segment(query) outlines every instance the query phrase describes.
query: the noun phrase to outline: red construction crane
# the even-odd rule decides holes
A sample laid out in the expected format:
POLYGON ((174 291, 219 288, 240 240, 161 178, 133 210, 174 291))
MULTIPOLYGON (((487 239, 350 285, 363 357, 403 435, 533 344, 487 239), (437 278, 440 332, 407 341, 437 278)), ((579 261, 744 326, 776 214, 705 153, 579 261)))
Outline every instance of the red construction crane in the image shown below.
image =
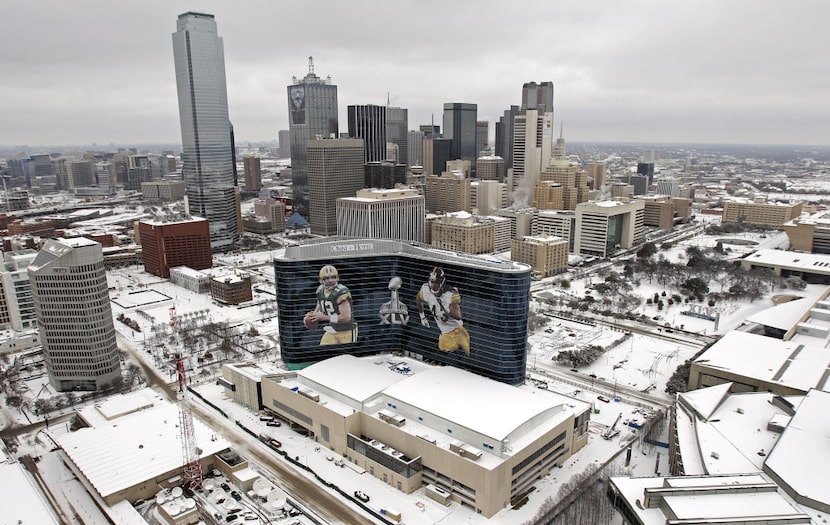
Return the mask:
POLYGON ((184 482, 188 488, 193 489, 201 484, 202 478, 200 459, 201 451, 196 444, 192 413, 190 409, 185 369, 181 354, 176 354, 175 362, 177 371, 179 392, 178 396, 183 460, 183 467, 182 467, 184 482))

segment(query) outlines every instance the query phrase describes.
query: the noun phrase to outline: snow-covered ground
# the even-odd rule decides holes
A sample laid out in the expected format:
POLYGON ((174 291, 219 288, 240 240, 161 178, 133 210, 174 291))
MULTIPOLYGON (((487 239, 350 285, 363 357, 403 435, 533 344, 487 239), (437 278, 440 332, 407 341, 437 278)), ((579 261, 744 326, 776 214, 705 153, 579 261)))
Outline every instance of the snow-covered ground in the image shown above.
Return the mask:
MULTIPOLYGON (((504 510, 488 521, 456 502, 445 507, 424 496, 423 489, 407 496, 372 476, 335 465, 333 453, 319 449, 315 443, 293 432, 285 425, 278 428, 265 426, 253 413, 231 401, 213 381, 220 362, 204 367, 209 372, 193 374, 196 390, 231 416, 257 432, 264 432, 281 441, 287 454, 300 458, 322 478, 336 484, 348 492, 359 489, 370 496, 369 506, 384 505, 400 509, 407 524, 520 523, 531 520, 547 497, 555 497, 561 485, 590 465, 602 464, 625 449, 629 441, 639 436, 627 423, 641 423, 649 413, 637 402, 628 402, 622 390, 647 392, 668 402, 665 385, 674 369, 701 349, 703 343, 696 335, 722 334, 739 327, 749 315, 773 306, 773 294, 754 301, 722 302, 719 323, 680 314, 689 307, 681 304, 663 306, 641 304, 636 313, 645 315, 653 324, 631 324, 639 328, 626 338, 622 328, 612 329, 607 323, 618 321, 597 316, 593 326, 556 317, 560 313, 541 301, 532 301, 533 312, 553 314, 545 325, 529 335, 528 382, 521 387, 543 397, 553 390, 593 404, 590 443, 559 469, 538 483, 527 504, 517 510, 504 510), (607 349, 595 362, 572 373, 570 366, 554 361, 559 351, 597 344, 607 349), (600 436, 619 419, 620 434, 608 441, 600 436), (620 392, 620 402, 612 399, 620 392), (608 385, 620 388, 610 391, 608 385), (610 398, 606 403, 599 396, 610 398)), ((116 328, 144 363, 168 374, 170 362, 155 349, 153 328, 170 324, 173 306, 177 322, 224 322, 255 327, 268 351, 238 357, 243 360, 278 361, 277 332, 274 311, 272 252, 217 257, 217 264, 248 268, 256 278, 254 300, 241 308, 216 305, 208 295, 195 294, 136 269, 113 271, 108 276, 114 315, 122 313, 139 323, 142 329, 137 332, 116 320, 116 328)), ((629 468, 633 475, 644 476, 666 471, 667 450, 639 444, 633 447, 629 468)), ((31 398, 62 396, 49 388, 43 367, 27 372, 26 389, 31 398)), ((687 246, 713 247, 722 236, 698 236, 659 253, 672 260, 682 262, 687 246)), ((600 278, 588 275, 571 281, 568 290, 553 285, 542 293, 581 297, 600 278)), ((39 419, 27 411, 2 405, 2 418, 20 425, 39 419)), ((21 438, 19 454, 43 455, 49 444, 30 436, 21 438)), ((633 292, 646 298, 664 292, 663 287, 643 280, 633 292)), ((810 285, 798 295, 815 296, 825 287, 810 285)), ((749 238, 760 244, 781 242, 778 236, 749 238)), ((50 413, 50 420, 70 412, 71 406, 50 413)), ((169 353, 186 350, 167 339, 169 353)), ((749 245, 725 244, 736 253, 749 245)), ((285 460, 275 454, 275 462, 285 460)), ((622 463, 625 453, 615 463, 622 463)))

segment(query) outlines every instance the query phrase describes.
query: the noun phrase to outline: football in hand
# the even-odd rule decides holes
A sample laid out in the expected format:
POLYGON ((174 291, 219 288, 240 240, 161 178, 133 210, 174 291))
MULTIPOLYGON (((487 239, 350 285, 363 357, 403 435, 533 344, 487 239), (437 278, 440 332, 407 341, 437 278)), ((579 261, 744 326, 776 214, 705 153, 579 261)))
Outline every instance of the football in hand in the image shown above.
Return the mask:
POLYGON ((304 318, 304 324, 307 329, 311 330, 315 330, 318 326, 318 321, 312 318, 311 316, 311 312, 307 314, 306 314, 304 318))

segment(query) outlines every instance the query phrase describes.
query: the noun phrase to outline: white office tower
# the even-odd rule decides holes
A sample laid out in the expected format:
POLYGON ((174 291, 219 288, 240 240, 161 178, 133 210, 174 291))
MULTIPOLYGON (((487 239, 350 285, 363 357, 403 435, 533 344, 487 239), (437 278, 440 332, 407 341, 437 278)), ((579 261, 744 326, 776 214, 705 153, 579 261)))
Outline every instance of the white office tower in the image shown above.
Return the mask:
POLYGON ((672 177, 663 177, 656 180, 656 193, 660 195, 665 195, 675 197, 680 196, 680 181, 672 177))
POLYGON ((425 198, 416 189, 364 189, 357 192, 355 197, 338 198, 336 206, 337 216, 337 235, 341 236, 380 239, 388 239, 424 242, 425 222, 425 198))
POLYGON ((506 184, 495 180, 482 180, 477 182, 476 205, 479 215, 490 215, 496 213, 499 209, 508 207, 508 197, 506 184))
POLYGON ((532 205, 534 187, 539 180, 540 175, 550 164, 553 148, 553 112, 543 112, 533 109, 529 109, 522 114, 516 115, 514 123, 513 175, 514 203, 517 207, 532 205))
POLYGON ((57 391, 97 390, 109 385, 119 385, 121 378, 118 352, 101 244, 84 238, 49 240, 28 267, 29 277, 44 356, 51 384, 57 391))
POLYGON ((0 275, 7 312, 9 326, 14 330, 19 331, 35 329, 37 325, 27 267, 33 261, 37 254, 36 250, 27 249, 18 251, 3 252, 4 267, 0 275))
POLYGON ((230 251, 239 236, 237 199, 232 150, 231 125, 229 120, 223 46, 223 39, 218 36, 214 15, 188 12, 178 16, 177 31, 172 35, 182 138, 182 167, 190 213, 206 218, 209 222, 212 251, 230 251))

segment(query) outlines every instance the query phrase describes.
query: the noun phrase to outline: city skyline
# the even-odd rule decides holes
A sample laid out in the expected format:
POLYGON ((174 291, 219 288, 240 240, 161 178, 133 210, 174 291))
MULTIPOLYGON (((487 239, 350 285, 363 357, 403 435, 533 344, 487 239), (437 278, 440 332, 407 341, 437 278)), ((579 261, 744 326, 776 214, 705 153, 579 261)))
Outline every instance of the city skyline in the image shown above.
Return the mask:
POLYGON ((830 42, 820 23, 830 15, 830 4, 803 1, 794 6, 765 1, 663 3, 647 1, 594 5, 571 2, 551 4, 512 4, 509 12, 496 2, 444 6, 437 18, 437 4, 405 2, 393 10, 379 10, 372 3, 337 4, 313 16, 307 7, 250 1, 241 7, 215 2, 168 5, 119 4, 117 11, 101 1, 89 1, 83 9, 58 2, 12 3, 4 11, 11 23, 0 37, 4 83, 0 89, 1 145, 176 143, 179 139, 174 68, 168 44, 176 16, 189 10, 215 15, 225 42, 229 110, 238 142, 276 139, 279 129, 289 129, 285 88, 306 71, 308 56, 314 56, 316 67, 339 87, 340 132, 344 132, 346 106, 353 104, 386 104, 409 109, 409 129, 441 120, 444 102, 477 103, 479 120, 489 120, 491 140, 495 123, 509 106, 520 103, 523 82, 554 82, 556 126, 564 120, 566 138, 572 142, 730 143, 735 144, 830 144, 830 106, 825 102, 830 73, 818 55, 830 42), (308 24, 314 24, 314 39, 308 38, 308 24), (403 20, 414 34, 407 38, 403 20))

